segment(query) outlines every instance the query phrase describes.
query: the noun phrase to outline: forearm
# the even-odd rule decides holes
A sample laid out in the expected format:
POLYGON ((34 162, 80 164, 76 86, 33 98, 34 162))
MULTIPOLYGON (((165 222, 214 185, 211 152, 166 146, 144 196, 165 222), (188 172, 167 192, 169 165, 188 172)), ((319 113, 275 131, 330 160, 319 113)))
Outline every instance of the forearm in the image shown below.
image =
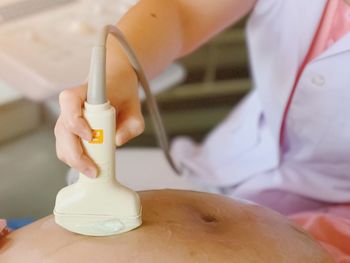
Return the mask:
MULTIPOLYGON (((253 6, 256 0, 224 0, 210 1, 194 0, 190 1, 186 0, 142 0, 126 14, 117 25, 124 33, 129 42, 135 51, 149 78, 153 77, 161 71, 174 60, 192 51, 212 36, 245 15, 253 6)), ((127 63, 126 57, 122 53, 116 41, 111 38, 109 38, 108 49, 110 53, 108 57, 108 70, 110 75, 117 71, 127 63)))

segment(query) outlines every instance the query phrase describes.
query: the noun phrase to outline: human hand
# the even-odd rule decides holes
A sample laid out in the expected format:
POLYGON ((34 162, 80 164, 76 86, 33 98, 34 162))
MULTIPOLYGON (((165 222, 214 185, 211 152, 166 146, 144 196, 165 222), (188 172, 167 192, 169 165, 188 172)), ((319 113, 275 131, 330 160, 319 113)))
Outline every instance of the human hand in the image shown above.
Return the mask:
MULTIPOLYGON (((59 97, 61 112, 55 127, 56 147, 56 152, 59 159, 71 167, 79 171, 85 175, 92 178, 97 177, 97 168, 93 161, 85 154, 81 143, 81 139, 89 141, 92 137, 92 133, 90 128, 83 116, 83 108, 87 92, 87 85, 83 85, 78 87, 66 90, 61 93, 59 97)), ((138 82, 135 74, 132 68, 126 68, 115 73, 107 75, 107 94, 110 102, 117 110, 117 120, 116 145, 120 146, 124 144, 128 141, 142 133, 144 129, 144 121, 142 116, 137 87, 138 82)))

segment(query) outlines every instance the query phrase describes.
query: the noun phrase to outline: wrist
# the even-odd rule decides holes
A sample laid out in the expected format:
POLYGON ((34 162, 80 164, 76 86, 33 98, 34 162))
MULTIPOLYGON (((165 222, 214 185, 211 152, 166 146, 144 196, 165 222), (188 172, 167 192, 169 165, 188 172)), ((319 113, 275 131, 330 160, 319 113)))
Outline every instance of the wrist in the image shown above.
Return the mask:
POLYGON ((120 47, 118 42, 114 38, 109 38, 107 44, 107 50, 106 72, 106 76, 107 88, 112 87, 116 84, 121 84, 120 80, 121 81, 129 83, 137 83, 137 78, 136 74, 129 61, 123 49, 120 47))

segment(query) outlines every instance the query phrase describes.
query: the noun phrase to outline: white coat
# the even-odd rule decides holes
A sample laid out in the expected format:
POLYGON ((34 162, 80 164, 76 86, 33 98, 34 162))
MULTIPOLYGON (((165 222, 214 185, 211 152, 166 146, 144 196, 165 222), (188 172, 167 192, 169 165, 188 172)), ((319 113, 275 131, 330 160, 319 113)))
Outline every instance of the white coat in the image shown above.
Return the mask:
POLYGON ((280 133, 284 112, 300 67, 307 54, 323 13, 327 0, 258 0, 247 26, 247 34, 254 85, 254 89, 223 123, 210 134, 201 146, 176 155, 179 162, 189 169, 190 176, 199 177, 210 185, 221 187, 231 187, 237 196, 244 195, 270 189, 286 190, 320 200, 334 202, 350 202, 350 33, 348 33, 327 50, 307 64, 299 80, 286 121, 286 135, 293 135, 293 141, 289 141, 285 150, 280 146, 280 133))

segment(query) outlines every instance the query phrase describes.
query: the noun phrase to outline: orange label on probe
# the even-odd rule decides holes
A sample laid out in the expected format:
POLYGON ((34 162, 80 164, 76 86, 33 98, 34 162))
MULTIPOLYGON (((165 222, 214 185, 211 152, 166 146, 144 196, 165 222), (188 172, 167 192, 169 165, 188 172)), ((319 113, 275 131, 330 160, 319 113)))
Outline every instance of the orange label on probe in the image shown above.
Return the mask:
POLYGON ((102 144, 104 140, 104 135, 103 130, 92 130, 92 140, 89 141, 89 143, 94 144, 102 144))

